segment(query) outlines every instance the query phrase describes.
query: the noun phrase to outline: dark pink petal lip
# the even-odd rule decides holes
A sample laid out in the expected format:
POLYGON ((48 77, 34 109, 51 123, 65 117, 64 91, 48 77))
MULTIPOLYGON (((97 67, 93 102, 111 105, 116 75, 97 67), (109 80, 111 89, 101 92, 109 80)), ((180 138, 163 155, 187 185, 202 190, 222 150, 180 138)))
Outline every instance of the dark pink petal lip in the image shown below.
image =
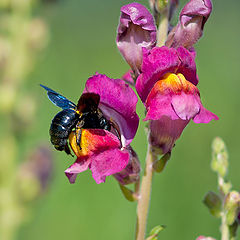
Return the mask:
POLYGON ((105 180, 106 176, 109 176, 119 172, 124 169, 127 165, 129 160, 129 155, 128 151, 124 150, 114 149, 110 149, 112 150, 107 150, 100 153, 96 155, 91 156, 91 163, 90 167, 89 167, 92 172, 92 175, 97 184, 101 183, 106 181, 105 180))
POLYGON ((219 117, 203 107, 202 105, 199 112, 193 119, 193 121, 196 123, 208 123, 212 120, 214 119, 215 120, 219 120, 219 117))
POLYGON ((81 161, 78 161, 78 160, 67 169, 65 170, 65 174, 68 178, 70 183, 72 184, 75 183, 76 178, 78 173, 80 173, 87 170, 91 161, 90 160, 89 158, 82 158, 81 161))

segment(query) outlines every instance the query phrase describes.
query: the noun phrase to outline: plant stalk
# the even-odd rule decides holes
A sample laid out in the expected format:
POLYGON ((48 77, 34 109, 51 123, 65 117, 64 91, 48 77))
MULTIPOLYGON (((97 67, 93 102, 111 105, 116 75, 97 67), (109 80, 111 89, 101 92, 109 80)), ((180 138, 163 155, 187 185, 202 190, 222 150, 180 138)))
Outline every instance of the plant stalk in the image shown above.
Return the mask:
POLYGON ((136 236, 136 240, 144 240, 145 238, 145 234, 147 222, 147 218, 150 201, 153 172, 153 163, 156 159, 156 156, 152 153, 150 145, 149 144, 146 159, 146 163, 144 175, 142 179, 141 189, 140 190, 138 203, 137 208, 137 217, 136 236))
POLYGON ((168 31, 168 27, 169 21, 168 23, 169 13, 169 8, 167 5, 166 7, 161 13, 159 19, 159 24, 157 34, 157 46, 159 47, 164 46, 167 39, 168 31))

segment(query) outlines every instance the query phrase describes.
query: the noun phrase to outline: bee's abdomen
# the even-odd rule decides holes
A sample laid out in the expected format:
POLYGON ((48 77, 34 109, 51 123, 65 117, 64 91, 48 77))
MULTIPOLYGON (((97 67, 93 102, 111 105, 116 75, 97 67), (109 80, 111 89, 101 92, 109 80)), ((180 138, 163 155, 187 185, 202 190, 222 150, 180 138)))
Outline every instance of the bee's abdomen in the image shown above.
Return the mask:
POLYGON ((68 109, 66 109, 60 112, 53 118, 49 133, 50 133, 50 138, 51 142, 54 146, 56 149, 61 151, 64 150, 66 143, 67 145, 67 140, 69 135, 74 127, 75 127, 78 120, 78 117, 79 115, 75 113, 75 111, 68 109))

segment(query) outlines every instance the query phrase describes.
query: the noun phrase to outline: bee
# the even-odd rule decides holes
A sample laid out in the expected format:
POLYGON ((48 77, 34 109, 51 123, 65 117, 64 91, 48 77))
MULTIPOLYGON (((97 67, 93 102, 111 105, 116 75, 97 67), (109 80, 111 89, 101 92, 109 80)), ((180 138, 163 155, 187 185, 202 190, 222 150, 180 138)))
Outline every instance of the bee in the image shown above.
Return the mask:
POLYGON ((77 105, 72 102, 60 94, 49 88, 45 86, 40 84, 47 92, 48 97, 51 102, 63 110, 56 114, 52 121, 49 132, 50 136, 50 140, 56 150, 60 151, 64 151, 68 154, 72 155, 68 144, 68 140, 70 133, 74 131, 76 135, 76 142, 81 150, 81 137, 82 129, 103 129, 109 131, 113 128, 121 144, 119 129, 113 121, 107 119, 99 108, 100 96, 94 93, 83 93, 80 98, 77 105))

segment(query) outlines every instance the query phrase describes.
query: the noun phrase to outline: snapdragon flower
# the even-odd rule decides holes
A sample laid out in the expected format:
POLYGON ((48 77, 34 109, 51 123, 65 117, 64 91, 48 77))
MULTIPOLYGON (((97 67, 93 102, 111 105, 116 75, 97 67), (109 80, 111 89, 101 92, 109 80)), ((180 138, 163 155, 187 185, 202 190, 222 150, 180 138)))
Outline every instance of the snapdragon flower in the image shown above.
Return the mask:
POLYGON ((71 183, 74 183, 78 173, 85 171, 89 168, 92 172, 93 177, 98 184, 105 181, 106 176, 112 175, 122 171, 128 164, 132 157, 132 151, 130 151, 129 145, 133 139, 136 133, 138 127, 139 119, 136 111, 137 97, 134 92, 123 80, 117 79, 111 79, 106 76, 107 75, 97 74, 87 80, 84 92, 94 93, 100 96, 99 108, 107 119, 112 121, 116 127, 119 133, 119 137, 114 128, 111 132, 103 129, 82 129, 81 144, 81 148, 77 145, 75 132, 71 132, 69 139, 71 147, 78 159, 65 172, 66 175, 71 183))

